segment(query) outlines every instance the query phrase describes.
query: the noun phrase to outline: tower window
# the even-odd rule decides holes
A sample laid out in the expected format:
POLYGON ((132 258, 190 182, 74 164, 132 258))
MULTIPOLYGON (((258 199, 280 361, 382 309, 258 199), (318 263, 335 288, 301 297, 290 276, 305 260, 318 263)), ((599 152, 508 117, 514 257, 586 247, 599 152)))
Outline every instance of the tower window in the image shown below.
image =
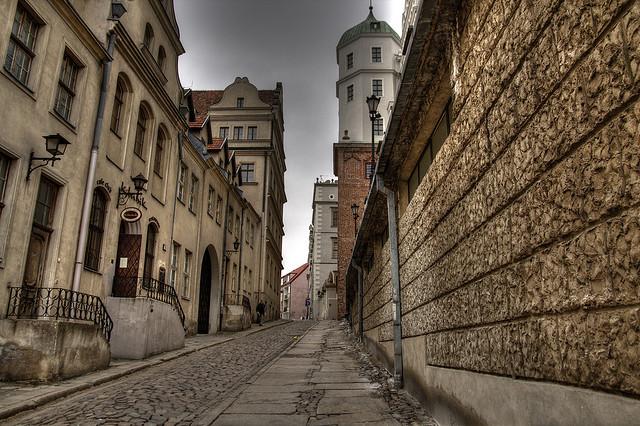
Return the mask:
POLYGON ((347 53, 347 69, 349 69, 353 68, 354 63, 353 62, 353 53, 349 53, 348 55, 347 53))
POLYGON ((383 96, 383 83, 382 79, 373 79, 372 82, 372 94, 376 96, 381 97, 383 96))
POLYGON ((380 47, 373 47, 371 48, 372 62, 375 63, 381 63, 382 61, 382 56, 381 52, 382 48, 380 47))
POLYGON ((374 135, 377 136, 382 136, 383 134, 383 130, 384 126, 383 122, 383 118, 376 118, 374 122, 374 135))
POLYGON ((353 85, 349 85, 348 87, 347 85, 347 101, 349 102, 353 100, 354 94, 354 87, 353 85))

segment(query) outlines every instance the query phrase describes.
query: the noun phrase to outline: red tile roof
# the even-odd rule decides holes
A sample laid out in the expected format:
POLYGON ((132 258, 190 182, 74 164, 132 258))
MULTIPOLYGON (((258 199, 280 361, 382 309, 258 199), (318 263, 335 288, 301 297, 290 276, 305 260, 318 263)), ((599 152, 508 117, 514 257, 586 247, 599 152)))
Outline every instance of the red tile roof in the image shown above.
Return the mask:
POLYGON ((207 118, 208 110, 210 106, 218 103, 222 98, 224 91, 222 90, 201 90, 203 91, 193 90, 192 95, 193 104, 195 111, 195 120, 189 123, 190 127, 202 127, 207 118))
POLYGON ((260 100, 265 103, 271 105, 272 105, 276 104, 277 96, 278 91, 272 90, 259 90, 258 92, 260 100))
POLYGON ((309 265, 310 264, 306 263, 304 264, 285 275, 285 276, 289 276, 292 275, 292 276, 289 280, 289 282, 293 282, 296 279, 308 268, 309 265))
POLYGON ((212 138, 211 143, 207 144, 207 150, 215 150, 215 151, 219 150, 223 147, 225 139, 223 138, 212 138))

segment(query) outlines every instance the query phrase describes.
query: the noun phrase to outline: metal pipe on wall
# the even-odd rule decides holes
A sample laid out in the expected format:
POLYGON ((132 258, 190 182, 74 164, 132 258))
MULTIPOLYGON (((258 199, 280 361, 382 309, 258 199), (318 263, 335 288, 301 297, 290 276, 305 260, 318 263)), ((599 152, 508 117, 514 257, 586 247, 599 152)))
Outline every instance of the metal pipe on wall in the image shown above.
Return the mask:
POLYGON ((362 268, 352 259, 352 265, 357 272, 358 290, 359 316, 359 336, 361 341, 364 342, 364 315, 363 311, 364 309, 364 290, 362 268))
POLYGON ((72 285, 72 290, 79 291, 81 277, 86 249, 90 215, 93 196, 94 185, 100 141, 101 139, 108 85, 113 61, 112 57, 115 45, 116 35, 114 31, 110 31, 108 35, 108 42, 107 51, 109 56, 103 63, 103 68, 100 95, 94 128, 89 167, 83 200, 82 212, 74 266, 72 285))
POLYGON ((388 215, 388 223, 391 269, 393 316, 394 344, 394 382, 397 388, 402 388, 403 384, 403 362, 402 339, 402 322, 401 293, 399 267, 398 242, 398 236, 396 216, 396 192, 384 187, 384 181, 381 175, 378 175, 376 179, 377 189, 386 196, 388 215))

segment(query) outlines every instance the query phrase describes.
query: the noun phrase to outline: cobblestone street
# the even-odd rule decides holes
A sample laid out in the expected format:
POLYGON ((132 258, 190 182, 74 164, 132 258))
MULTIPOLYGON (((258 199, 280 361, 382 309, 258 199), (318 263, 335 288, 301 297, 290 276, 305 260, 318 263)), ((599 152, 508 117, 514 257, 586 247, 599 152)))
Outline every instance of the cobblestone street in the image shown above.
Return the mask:
POLYGON ((41 408, 9 419, 7 424, 141 424, 145 423, 160 424, 189 424, 195 422, 222 399, 229 390, 250 378, 264 365, 315 323, 297 321, 273 328, 178 358, 52 403, 41 408))

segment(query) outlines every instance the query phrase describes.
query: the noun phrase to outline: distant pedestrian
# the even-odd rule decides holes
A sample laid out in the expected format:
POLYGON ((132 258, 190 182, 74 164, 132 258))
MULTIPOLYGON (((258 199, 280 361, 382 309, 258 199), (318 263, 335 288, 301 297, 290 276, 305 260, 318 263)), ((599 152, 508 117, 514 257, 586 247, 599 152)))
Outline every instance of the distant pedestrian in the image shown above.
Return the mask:
POLYGON ((256 307, 257 317, 258 323, 261 327, 262 326, 262 322, 265 311, 265 305, 261 300, 256 307))

